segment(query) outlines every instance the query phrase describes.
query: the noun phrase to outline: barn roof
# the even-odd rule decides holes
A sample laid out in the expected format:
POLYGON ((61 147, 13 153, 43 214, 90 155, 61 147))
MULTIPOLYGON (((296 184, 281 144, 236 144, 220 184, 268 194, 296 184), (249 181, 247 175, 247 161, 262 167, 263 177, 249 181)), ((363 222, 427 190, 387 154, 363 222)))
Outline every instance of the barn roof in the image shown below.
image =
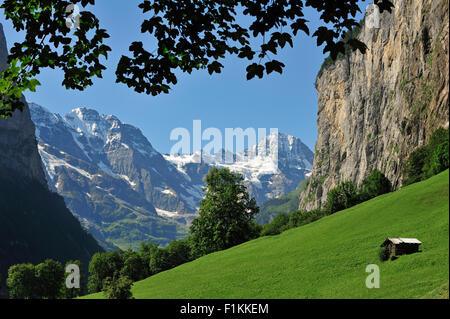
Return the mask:
POLYGON ((419 239, 413 238, 394 238, 388 237, 383 243, 381 246, 385 246, 388 242, 391 242, 396 245, 399 244, 405 243, 408 244, 417 244, 419 245, 423 243, 418 240, 419 239))
POLYGON ((403 243, 418 244, 422 244, 422 242, 415 238, 399 238, 403 243))

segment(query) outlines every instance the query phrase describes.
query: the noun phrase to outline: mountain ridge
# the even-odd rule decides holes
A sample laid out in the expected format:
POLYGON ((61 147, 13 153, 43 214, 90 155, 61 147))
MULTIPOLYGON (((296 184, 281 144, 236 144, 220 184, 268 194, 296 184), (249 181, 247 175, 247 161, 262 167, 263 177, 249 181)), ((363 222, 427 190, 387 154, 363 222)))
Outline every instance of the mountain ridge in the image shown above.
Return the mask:
MULTIPOLYGON (((260 156, 246 161, 244 153, 232 154, 239 159, 233 164, 221 164, 211 155, 203 154, 203 161, 198 160, 199 153, 172 156, 159 153, 137 127, 123 123, 116 116, 99 114, 96 110, 87 108, 75 108, 63 116, 56 114, 37 104, 30 103, 32 119, 35 123, 40 153, 48 182, 51 188, 64 197, 68 206, 87 229, 92 232, 103 245, 110 249, 127 248, 131 241, 132 248, 136 248, 140 241, 155 241, 164 245, 172 240, 184 237, 187 233, 187 227, 196 214, 199 203, 203 197, 204 177, 212 167, 227 167, 234 171, 243 173, 250 192, 260 202, 269 199, 266 195, 276 197, 295 189, 299 182, 305 178, 311 168, 313 154, 299 139, 280 133, 280 153, 276 162, 270 157, 265 158, 260 156)), ((277 137, 269 136, 260 141, 260 145, 274 143, 277 137)))

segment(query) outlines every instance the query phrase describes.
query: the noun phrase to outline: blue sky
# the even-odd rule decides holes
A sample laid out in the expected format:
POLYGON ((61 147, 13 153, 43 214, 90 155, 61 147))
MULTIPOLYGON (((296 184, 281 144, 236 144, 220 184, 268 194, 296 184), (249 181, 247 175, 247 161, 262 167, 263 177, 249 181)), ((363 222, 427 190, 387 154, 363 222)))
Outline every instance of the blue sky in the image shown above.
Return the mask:
MULTIPOLYGON (((95 80, 94 85, 84 91, 68 91, 60 85, 64 76, 58 71, 50 70, 42 72, 38 78, 42 85, 38 88, 36 93, 26 92, 27 101, 35 102, 62 116, 75 107, 93 108, 103 114, 114 114, 124 122, 138 127, 158 151, 168 153, 175 142, 170 140, 170 132, 177 127, 183 127, 192 132, 192 120, 201 120, 203 129, 214 126, 224 132, 226 127, 235 128, 278 128, 280 132, 297 136, 309 147, 313 150, 317 135, 317 93, 314 87, 315 78, 324 58, 321 48, 317 48, 315 39, 300 33, 295 40, 293 49, 287 47, 279 54, 278 59, 285 63, 286 67, 282 75, 274 73, 262 79, 246 80, 245 68, 248 62, 232 57, 226 60, 222 74, 210 76, 206 71, 197 71, 190 75, 184 73, 178 77, 179 82, 168 95, 164 94, 156 97, 136 93, 124 85, 115 83, 115 70, 121 55, 128 54, 129 43, 136 40, 145 40, 148 49, 155 47, 149 37, 144 37, 140 32, 140 25, 144 17, 137 5, 142 1, 104 0, 97 0, 93 11, 111 36, 106 42, 113 50, 106 64, 108 68, 103 78, 95 80)), ((12 43, 23 39, 23 35, 14 31, 2 14, 0 20, 4 27, 9 47, 12 43)), ((312 30, 319 23, 316 15, 306 14, 312 30)))

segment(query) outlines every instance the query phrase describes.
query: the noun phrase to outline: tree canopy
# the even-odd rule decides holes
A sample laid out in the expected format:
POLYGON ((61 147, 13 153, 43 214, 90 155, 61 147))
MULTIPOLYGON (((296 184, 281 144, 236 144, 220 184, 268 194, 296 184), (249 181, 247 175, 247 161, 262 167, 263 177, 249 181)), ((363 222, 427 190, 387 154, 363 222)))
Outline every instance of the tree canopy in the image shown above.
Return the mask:
MULTIPOLYGON (((220 61, 231 55, 248 60, 247 80, 274 72, 282 73, 285 64, 273 58, 286 45, 293 47, 295 37, 299 31, 317 38, 317 46, 325 44, 324 49, 334 59, 348 47, 365 53, 366 45, 355 38, 345 38, 344 34, 359 24, 355 18, 360 9, 357 0, 276 0, 207 0, 203 1, 193 0, 176 1, 170 0, 144 0, 138 5, 144 15, 140 31, 157 40, 157 48, 147 49, 141 41, 133 41, 129 48, 131 56, 122 56, 116 70, 117 82, 122 83, 140 93, 155 95, 168 92, 177 82, 176 71, 191 73, 195 70, 207 69, 210 74, 221 72, 223 65, 220 61), (310 30, 304 8, 309 8, 318 13, 323 24, 314 30, 310 30), (250 23, 246 25, 237 22, 238 16, 244 16, 250 23), (262 42, 255 46, 256 41, 262 42)), ((2 7, 6 19, 11 20, 16 31, 25 30, 25 41, 14 44, 10 51, 9 60, 10 66, 3 73, 0 83, 0 116, 7 117, 23 106, 20 97, 28 89, 34 91, 39 83, 34 77, 44 68, 61 69, 64 74, 62 85, 69 89, 82 90, 93 84, 92 79, 101 76, 105 67, 101 59, 107 59, 111 48, 104 43, 109 36, 106 30, 101 28, 96 16, 87 10, 81 11, 76 23, 80 26, 73 32, 65 24, 74 3, 85 9, 89 5, 95 5, 95 0, 54 1, 50 0, 4 0, 2 7)), ((381 11, 391 11, 393 5, 390 0, 373 0, 381 11)))
POLYGON ((359 203, 360 199, 358 189, 356 184, 351 181, 344 181, 335 188, 330 190, 327 196, 327 201, 325 207, 328 213, 332 214, 341 210, 349 208, 359 203))
POLYGON ((448 153, 449 137, 449 128, 445 129, 441 127, 434 131, 428 143, 414 150, 409 156, 403 168, 403 186, 405 186, 427 179, 432 176, 441 172, 449 167, 448 153))
POLYGON ((23 103, 20 99, 23 92, 29 89, 33 92, 40 83, 34 78, 43 68, 62 69, 64 76, 62 85, 69 89, 82 90, 93 84, 92 79, 96 77, 101 77, 105 67, 101 62, 101 56, 107 58, 107 54, 111 49, 102 42, 109 37, 105 29, 100 28, 99 20, 90 11, 81 11, 79 27, 73 32, 66 26, 67 9, 72 4, 80 4, 84 7, 96 2, 93 0, 52 1, 50 0, 4 0, 2 7, 6 19, 11 21, 16 31, 25 31, 25 38, 22 42, 13 44, 8 57, 9 66, 3 73, 0 82, 0 116, 6 117, 11 116, 15 109, 22 109, 23 103))
POLYGON ((200 202, 199 215, 196 219, 194 219, 190 228, 194 253, 197 256, 229 248, 259 236, 259 229, 255 227, 254 216, 259 212, 259 208, 256 203, 255 199, 250 197, 244 184, 242 175, 231 172, 228 168, 222 169, 212 168, 205 178, 206 182, 206 193, 204 199, 200 202))
POLYGON ((94 254, 89 264, 89 271, 90 275, 88 281, 88 291, 91 293, 99 292, 103 289, 104 281, 108 278, 114 278, 118 277, 123 266, 123 261, 120 254, 120 251, 111 251, 113 252, 98 253, 94 254))
POLYGON ((392 188, 392 184, 391 183, 382 172, 378 170, 374 170, 363 182, 362 185, 361 196, 362 196, 361 200, 368 200, 386 193, 390 192, 392 188))
POLYGON ((131 292, 131 288, 133 283, 127 276, 122 276, 117 278, 113 278, 107 277, 105 280, 103 290, 104 295, 109 299, 134 299, 131 292))
POLYGON ((10 299, 56 299, 62 296, 64 281, 64 270, 60 262, 48 259, 46 261, 35 266, 29 263, 27 264, 19 264, 11 266, 8 271, 7 285, 9 289, 10 299))

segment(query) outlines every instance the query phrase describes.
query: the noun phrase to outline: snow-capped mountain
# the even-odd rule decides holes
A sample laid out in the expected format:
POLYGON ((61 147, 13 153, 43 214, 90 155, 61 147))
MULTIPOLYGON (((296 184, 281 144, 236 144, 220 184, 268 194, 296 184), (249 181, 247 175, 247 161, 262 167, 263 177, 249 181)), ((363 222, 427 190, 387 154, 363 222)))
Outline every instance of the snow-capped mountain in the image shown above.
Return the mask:
POLYGON ((179 171, 186 175, 192 180, 198 181, 204 176, 199 176, 196 170, 192 168, 198 165, 206 165, 210 167, 228 168, 232 171, 242 174, 248 190, 252 197, 255 197, 259 204, 271 199, 275 198, 293 191, 301 181, 305 179, 310 173, 312 169, 313 152, 296 137, 281 133, 273 133, 259 141, 259 143, 245 150, 244 152, 230 155, 235 159, 232 163, 227 163, 224 151, 211 155, 199 151, 193 154, 173 155, 164 155, 165 158, 176 166, 179 171))
POLYGON ((95 110, 83 108, 74 109, 63 117, 36 104, 30 103, 31 116, 35 124, 40 153, 50 187, 64 197, 68 207, 104 246, 117 246, 127 248, 140 242, 150 240, 164 243, 186 235, 186 227, 195 216, 203 195, 204 177, 212 167, 226 167, 243 175, 250 194, 260 203, 293 191, 311 170, 313 154, 298 138, 283 134, 272 134, 261 140, 258 144, 241 153, 231 154, 236 160, 232 163, 224 163, 224 152, 216 154, 163 155, 156 151, 138 128, 121 122, 117 117, 110 115, 101 115, 95 110), (260 152, 265 146, 270 157, 260 152), (271 152, 277 146, 279 152, 271 152))
POLYGON ((53 113, 38 105, 30 103, 31 114, 36 127, 36 136, 38 140, 40 153, 50 187, 63 196, 68 207, 104 246, 112 244, 116 246, 150 240, 166 243, 186 234, 186 228, 178 222, 185 223, 194 217, 198 203, 202 199, 201 186, 190 182, 157 152, 137 127, 122 123, 117 117, 101 115, 94 110, 81 108, 72 111, 63 117, 53 113))

